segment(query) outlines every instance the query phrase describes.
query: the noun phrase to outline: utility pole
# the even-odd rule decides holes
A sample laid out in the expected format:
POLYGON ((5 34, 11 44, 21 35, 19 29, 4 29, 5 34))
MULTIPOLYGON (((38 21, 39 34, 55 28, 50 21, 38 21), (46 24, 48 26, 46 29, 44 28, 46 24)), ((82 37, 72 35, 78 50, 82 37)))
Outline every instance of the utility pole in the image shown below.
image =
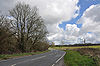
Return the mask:
POLYGON ((84 45, 86 43, 85 39, 83 39, 84 45))

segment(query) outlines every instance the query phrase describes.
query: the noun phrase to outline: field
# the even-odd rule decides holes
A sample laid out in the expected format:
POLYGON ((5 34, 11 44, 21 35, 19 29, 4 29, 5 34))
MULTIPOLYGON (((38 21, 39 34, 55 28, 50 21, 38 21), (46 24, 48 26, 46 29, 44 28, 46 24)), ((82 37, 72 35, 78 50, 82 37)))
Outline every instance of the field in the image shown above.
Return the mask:
POLYGON ((97 66, 95 60, 94 62, 93 58, 91 58, 88 56, 81 55, 79 52, 70 50, 66 50, 67 53, 66 54, 64 57, 64 61, 66 65, 67 66, 97 66))
POLYGON ((86 48, 99 48, 100 50, 100 45, 98 46, 80 46, 68 47, 52 47, 53 49, 64 50, 69 49, 73 49, 86 48))
POLYGON ((53 49, 62 50, 66 51, 66 55, 64 57, 64 61, 66 65, 67 66, 100 66, 100 45, 96 46, 80 46, 66 47, 52 47, 53 49))

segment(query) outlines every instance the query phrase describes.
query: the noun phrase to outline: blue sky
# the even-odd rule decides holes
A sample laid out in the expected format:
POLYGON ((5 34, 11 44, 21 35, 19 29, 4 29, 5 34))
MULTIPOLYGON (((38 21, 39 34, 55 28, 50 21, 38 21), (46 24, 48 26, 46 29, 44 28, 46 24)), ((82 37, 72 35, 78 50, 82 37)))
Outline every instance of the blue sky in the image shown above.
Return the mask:
MULTIPOLYGON (((66 27, 66 24, 75 24, 78 25, 76 26, 79 28, 81 28, 82 24, 76 24, 78 22, 77 21, 81 18, 81 17, 86 9, 87 9, 92 5, 100 4, 100 0, 79 0, 78 4, 76 5, 80 7, 79 14, 76 18, 72 18, 71 20, 62 22, 62 24, 59 24, 59 27, 64 29, 65 31, 66 27)), ((77 14, 77 11, 76 12, 77 14)))
POLYGON ((45 24, 47 27, 47 29, 49 33, 48 37, 47 35, 48 40, 49 40, 55 43, 56 44, 60 44, 62 40, 63 41, 67 44, 79 43, 80 39, 82 39, 82 38, 87 40, 87 42, 95 43, 99 42, 100 44, 100 18, 99 18, 100 16, 100 0, 7 0, 9 1, 4 0, 0 0, 0 10, 2 14, 8 14, 8 10, 13 8, 17 2, 18 1, 20 1, 30 5, 32 7, 37 6, 39 9, 39 14, 43 17, 45 24), (81 23, 76 23, 79 21, 81 23), (97 5, 98 3, 99 5, 97 5), (84 13, 84 17, 83 15, 84 13))

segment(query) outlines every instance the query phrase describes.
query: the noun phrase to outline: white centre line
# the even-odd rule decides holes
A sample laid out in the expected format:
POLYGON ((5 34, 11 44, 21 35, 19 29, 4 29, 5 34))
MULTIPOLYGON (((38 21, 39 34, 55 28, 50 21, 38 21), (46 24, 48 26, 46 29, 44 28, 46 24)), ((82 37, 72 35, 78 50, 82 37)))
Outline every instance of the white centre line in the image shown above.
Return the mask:
POLYGON ((4 62, 8 60, 0 60, 0 62, 4 62))
POLYGON ((47 56, 43 56, 39 57, 31 60, 37 60, 45 57, 47 56))
POLYGON ((16 66, 16 64, 12 64, 14 65, 10 65, 12 66, 16 66))
POLYGON ((25 61, 19 62, 15 64, 10 65, 12 66, 16 66, 17 64, 21 64, 22 63, 31 61, 40 59, 45 57, 47 56, 40 56, 42 57, 33 58, 35 59, 30 59, 25 61))

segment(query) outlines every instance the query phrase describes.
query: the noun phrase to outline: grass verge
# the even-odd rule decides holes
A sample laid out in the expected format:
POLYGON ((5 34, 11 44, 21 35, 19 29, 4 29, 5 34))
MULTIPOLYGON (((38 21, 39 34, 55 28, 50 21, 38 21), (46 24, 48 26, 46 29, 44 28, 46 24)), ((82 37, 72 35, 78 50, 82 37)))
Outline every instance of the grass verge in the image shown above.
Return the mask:
POLYGON ((92 60, 94 59, 89 57, 89 56, 80 55, 80 53, 76 51, 68 50, 66 50, 66 55, 64 57, 64 61, 66 65, 67 66, 97 66, 94 60, 92 60))
POLYGON ((39 54, 44 53, 50 51, 48 50, 46 51, 38 52, 34 52, 24 53, 12 54, 0 54, 0 60, 5 60, 11 58, 16 58, 24 56, 29 56, 39 54))

